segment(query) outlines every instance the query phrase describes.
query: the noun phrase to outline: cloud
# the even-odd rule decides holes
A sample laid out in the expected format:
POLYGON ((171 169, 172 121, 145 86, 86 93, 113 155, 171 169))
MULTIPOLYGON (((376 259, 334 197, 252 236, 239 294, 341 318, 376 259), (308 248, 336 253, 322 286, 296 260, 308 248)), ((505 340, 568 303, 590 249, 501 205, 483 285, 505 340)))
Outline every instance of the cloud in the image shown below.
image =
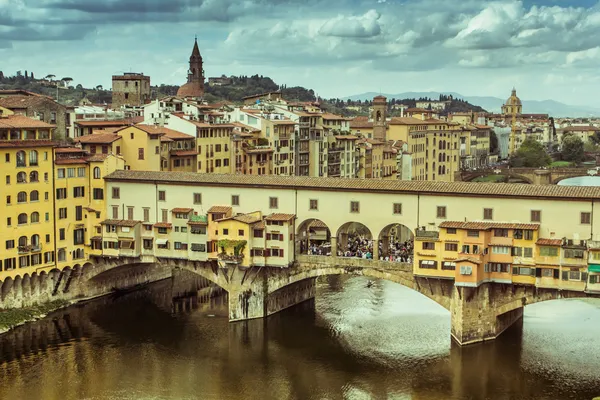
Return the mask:
POLYGON ((326 36, 360 38, 367 38, 376 36, 381 33, 381 27, 379 24, 380 14, 376 11, 372 9, 367 12, 363 15, 358 17, 352 16, 348 17, 341 15, 329 20, 323 24, 319 31, 320 34, 326 36))

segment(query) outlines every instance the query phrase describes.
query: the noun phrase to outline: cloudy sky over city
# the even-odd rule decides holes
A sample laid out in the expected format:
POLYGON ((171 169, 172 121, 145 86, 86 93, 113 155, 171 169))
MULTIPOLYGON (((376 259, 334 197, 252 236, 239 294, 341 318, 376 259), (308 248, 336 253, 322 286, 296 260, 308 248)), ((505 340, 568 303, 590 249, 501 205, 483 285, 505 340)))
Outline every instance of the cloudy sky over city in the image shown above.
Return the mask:
POLYGON ((522 98, 542 100, 550 98, 572 104, 600 105, 595 94, 600 88, 600 2, 589 0, 535 0, 513 1, 449 0, 36 0, 0 0, 0 70, 9 76, 19 70, 33 71, 37 77, 51 74, 70 77, 88 87, 100 84, 110 87, 110 75, 131 71, 149 74, 153 83, 181 84, 185 81, 188 57, 197 34, 207 76, 260 74, 272 77, 277 83, 310 87, 323 97, 341 97, 364 92, 453 91, 468 95, 508 96, 514 85, 522 98))

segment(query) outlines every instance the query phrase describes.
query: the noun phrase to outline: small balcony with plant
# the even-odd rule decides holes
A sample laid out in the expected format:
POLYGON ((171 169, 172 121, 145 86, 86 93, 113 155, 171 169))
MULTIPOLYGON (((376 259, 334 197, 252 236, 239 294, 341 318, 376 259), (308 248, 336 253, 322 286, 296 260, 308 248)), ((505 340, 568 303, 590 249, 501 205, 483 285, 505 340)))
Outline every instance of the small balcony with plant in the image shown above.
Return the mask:
POLYGON ((245 248, 247 244, 247 240, 240 240, 222 239, 217 242, 219 250, 218 257, 219 263, 223 266, 233 265, 242 266, 248 266, 248 261, 244 253, 245 248))

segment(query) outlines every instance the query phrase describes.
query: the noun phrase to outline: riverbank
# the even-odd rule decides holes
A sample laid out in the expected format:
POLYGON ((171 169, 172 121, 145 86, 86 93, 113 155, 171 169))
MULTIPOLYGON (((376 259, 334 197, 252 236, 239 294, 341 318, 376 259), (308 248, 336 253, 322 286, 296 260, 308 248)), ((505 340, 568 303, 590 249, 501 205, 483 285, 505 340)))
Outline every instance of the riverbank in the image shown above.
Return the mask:
POLYGON ((18 309, 0 310, 0 335, 18 326, 44 318, 50 313, 59 309, 64 308, 72 304, 72 302, 64 300, 56 300, 51 302, 40 304, 35 306, 18 309))

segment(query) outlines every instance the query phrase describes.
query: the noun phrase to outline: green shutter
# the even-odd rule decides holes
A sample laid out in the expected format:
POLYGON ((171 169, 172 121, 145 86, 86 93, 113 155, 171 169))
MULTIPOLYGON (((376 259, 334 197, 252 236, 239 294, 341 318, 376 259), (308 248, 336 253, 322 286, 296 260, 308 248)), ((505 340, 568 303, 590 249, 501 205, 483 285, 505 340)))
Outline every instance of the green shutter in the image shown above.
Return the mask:
POLYGON ((588 267, 588 271, 591 272, 595 272, 600 273, 600 264, 589 264, 588 267))

